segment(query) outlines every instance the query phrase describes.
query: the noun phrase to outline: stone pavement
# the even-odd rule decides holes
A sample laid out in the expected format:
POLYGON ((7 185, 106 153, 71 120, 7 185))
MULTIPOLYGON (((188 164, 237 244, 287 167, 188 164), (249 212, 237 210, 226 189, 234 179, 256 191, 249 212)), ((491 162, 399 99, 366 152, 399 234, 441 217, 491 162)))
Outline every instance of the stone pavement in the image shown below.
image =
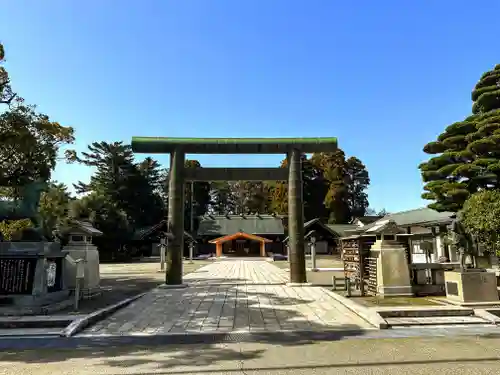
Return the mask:
POLYGON ((140 335, 237 332, 249 332, 291 330, 303 330, 320 331, 336 329, 348 330, 372 328, 371 326, 331 297, 322 287, 289 287, 285 285, 289 275, 271 263, 261 260, 221 260, 201 268, 184 278, 189 288, 179 289, 156 289, 104 320, 84 331, 83 335, 140 335))
POLYGON ((10 350, 0 351, 0 375, 91 375, 95 374, 112 375, 194 374, 245 375, 300 375, 304 374, 325 375, 338 374, 363 375, 367 374, 380 375, 475 375, 498 374, 500 367, 500 338, 454 337, 432 338, 371 339, 318 342, 303 342, 285 345, 274 345, 266 342, 173 346, 141 345, 109 345, 97 348, 85 346, 74 348, 55 350, 40 349, 36 350, 10 350))

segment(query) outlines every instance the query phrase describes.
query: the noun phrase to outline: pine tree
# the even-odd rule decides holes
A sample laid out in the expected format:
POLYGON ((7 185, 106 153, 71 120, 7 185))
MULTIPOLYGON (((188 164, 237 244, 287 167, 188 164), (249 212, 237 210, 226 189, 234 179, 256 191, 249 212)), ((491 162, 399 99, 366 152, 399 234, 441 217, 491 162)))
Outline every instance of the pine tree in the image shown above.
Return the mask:
POLYGON ((361 217, 365 215, 369 205, 367 192, 366 191, 370 183, 369 173, 364 164, 357 157, 351 157, 346 160, 346 170, 348 178, 348 202, 350 209, 351 217, 361 217))
MULTIPOLYGON (((185 189, 185 218, 184 222, 186 231, 191 231, 191 206, 192 204, 193 220, 193 231, 196 231, 198 227, 198 218, 206 213, 209 207, 211 201, 210 192, 210 183, 205 181, 195 181, 191 182, 186 182, 185 189)), ((198 160, 185 160, 185 168, 201 168, 202 166, 198 160)))
POLYGON ((443 133, 438 136, 437 140, 424 146, 424 152, 431 155, 436 155, 419 166, 425 183, 423 197, 428 200, 435 201, 428 206, 438 211, 459 211, 470 195, 480 190, 498 188, 500 173, 500 65, 496 65, 494 69, 483 74, 472 92, 472 114, 463 121, 454 123, 447 127, 443 133))

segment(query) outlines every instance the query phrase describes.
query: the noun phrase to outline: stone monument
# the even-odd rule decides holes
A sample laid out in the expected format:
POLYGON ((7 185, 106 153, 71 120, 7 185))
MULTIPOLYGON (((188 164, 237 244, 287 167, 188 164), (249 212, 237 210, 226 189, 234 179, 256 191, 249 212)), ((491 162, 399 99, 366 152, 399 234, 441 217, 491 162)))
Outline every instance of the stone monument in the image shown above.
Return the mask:
POLYGON ((497 285, 496 274, 493 272, 488 272, 484 269, 475 267, 477 254, 477 248, 474 243, 472 236, 466 231, 462 223, 461 215, 459 212, 454 219, 451 226, 451 245, 459 255, 460 267, 460 271, 449 271, 445 272, 446 298, 452 303, 463 305, 469 305, 489 303, 498 303, 499 299, 497 285))
POLYGON ((378 295, 382 297, 409 296, 413 295, 405 246, 396 241, 396 237, 401 231, 394 221, 390 220, 386 220, 367 230, 364 234, 371 235, 376 235, 379 239, 370 247, 370 255, 377 259, 377 263, 376 272, 377 286, 376 290, 378 295))
POLYGON ((0 202, 0 221, 30 219, 35 227, 22 232, 17 241, 4 241, 3 234, 0 239, 0 315, 12 315, 41 314, 66 307, 69 302, 69 292, 64 283, 64 269, 63 264, 66 254, 61 251, 60 243, 47 242, 43 236, 38 215, 38 210, 41 193, 48 187, 44 181, 36 181, 21 188, 22 198, 12 201, 0 202))
POLYGON ((97 247, 92 244, 92 237, 100 236, 104 233, 93 227, 91 223, 87 221, 81 221, 73 220, 69 226, 62 231, 63 235, 68 236, 68 243, 64 246, 64 250, 68 257, 65 262, 65 279, 67 287, 71 290, 76 290, 77 277, 76 279, 77 266, 76 261, 80 260, 83 261, 84 269, 83 285, 80 284, 81 298, 90 298, 101 294, 100 285, 99 253, 97 247))

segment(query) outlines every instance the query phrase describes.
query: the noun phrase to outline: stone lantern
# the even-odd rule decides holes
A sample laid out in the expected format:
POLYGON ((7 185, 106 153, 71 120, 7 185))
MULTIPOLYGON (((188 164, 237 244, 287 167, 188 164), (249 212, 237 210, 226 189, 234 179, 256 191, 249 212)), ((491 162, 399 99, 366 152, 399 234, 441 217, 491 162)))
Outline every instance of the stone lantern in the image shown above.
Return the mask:
POLYGON ((66 262, 65 266, 66 270, 65 277, 67 286, 71 289, 76 289, 76 283, 81 282, 80 287, 82 298, 90 298, 96 295, 100 294, 100 282, 99 259, 99 255, 97 247, 93 245, 92 240, 93 237, 101 236, 104 233, 93 227, 91 223, 87 221, 73 221, 64 231, 64 235, 68 235, 68 242, 63 249, 67 254, 66 262), (83 262, 83 281, 78 281, 77 274, 78 263, 83 262))

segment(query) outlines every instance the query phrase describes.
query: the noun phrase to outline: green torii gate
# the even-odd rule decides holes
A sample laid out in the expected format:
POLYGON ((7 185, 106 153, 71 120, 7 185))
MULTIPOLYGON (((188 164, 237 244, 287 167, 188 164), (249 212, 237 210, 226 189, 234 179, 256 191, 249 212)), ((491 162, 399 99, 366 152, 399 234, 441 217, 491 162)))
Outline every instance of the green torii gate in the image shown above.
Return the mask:
POLYGON ((158 154, 170 154, 169 192, 168 219, 170 232, 174 236, 169 242, 167 254, 166 285, 183 286, 182 273, 182 261, 184 241, 184 181, 256 180, 260 181, 273 180, 288 180, 288 211, 290 259, 290 283, 299 284, 307 282, 305 260, 304 224, 301 157, 302 153, 333 152, 337 150, 337 138, 180 138, 158 137, 132 137, 132 150, 137 153, 158 154), (287 154, 288 168, 213 168, 185 169, 185 154, 287 154))

